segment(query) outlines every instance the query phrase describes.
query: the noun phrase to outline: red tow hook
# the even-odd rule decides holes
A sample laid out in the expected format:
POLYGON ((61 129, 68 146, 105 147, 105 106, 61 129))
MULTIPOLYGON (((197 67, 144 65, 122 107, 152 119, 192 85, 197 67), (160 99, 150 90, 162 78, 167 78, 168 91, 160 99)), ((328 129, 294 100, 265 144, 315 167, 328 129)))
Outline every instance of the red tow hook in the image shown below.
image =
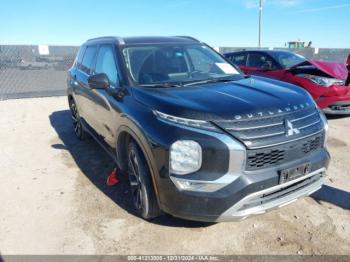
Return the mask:
POLYGON ((118 174, 117 172, 117 168, 114 168, 110 175, 107 177, 107 181, 106 182, 107 186, 113 186, 119 183, 118 174))

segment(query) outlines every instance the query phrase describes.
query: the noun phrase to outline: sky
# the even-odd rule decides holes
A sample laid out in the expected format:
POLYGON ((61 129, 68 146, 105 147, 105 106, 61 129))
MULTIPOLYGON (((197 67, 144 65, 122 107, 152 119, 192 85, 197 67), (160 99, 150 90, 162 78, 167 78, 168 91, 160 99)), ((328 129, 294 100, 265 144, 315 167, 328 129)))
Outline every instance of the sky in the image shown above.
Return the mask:
MULTIPOLYGON (((258 40, 258 0, 101 0, 95 1, 81 0, 0 0, 0 44, 38 44, 61 45, 79 45, 86 40, 93 37, 108 35, 128 36, 149 35, 190 35, 212 46, 251 47, 257 46, 258 40)), ((262 31, 262 47, 283 47, 286 42, 294 40, 312 41, 314 47, 331 48, 350 48, 350 0, 264 0, 262 31)))

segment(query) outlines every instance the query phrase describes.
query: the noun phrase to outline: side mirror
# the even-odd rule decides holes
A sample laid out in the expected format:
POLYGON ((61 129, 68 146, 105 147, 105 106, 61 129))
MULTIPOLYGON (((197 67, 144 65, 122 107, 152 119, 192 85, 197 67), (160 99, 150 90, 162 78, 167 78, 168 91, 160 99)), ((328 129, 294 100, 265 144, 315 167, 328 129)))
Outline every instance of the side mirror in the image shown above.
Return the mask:
POLYGON ((99 74, 92 75, 88 77, 88 84, 90 88, 95 89, 105 89, 109 87, 110 83, 107 75, 103 73, 99 73, 99 74))

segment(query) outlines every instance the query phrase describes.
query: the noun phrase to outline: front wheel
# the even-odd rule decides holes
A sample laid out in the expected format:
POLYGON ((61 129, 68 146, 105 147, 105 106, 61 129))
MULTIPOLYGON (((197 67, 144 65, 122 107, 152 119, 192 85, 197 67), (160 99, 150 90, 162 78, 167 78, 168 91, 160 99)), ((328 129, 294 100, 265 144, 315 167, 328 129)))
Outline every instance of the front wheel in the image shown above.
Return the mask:
POLYGON ((71 113, 71 115, 73 123, 74 131, 76 135, 80 140, 84 140, 88 135, 84 129, 83 128, 80 116, 78 111, 77 106, 73 98, 69 100, 69 105, 71 113))
POLYGON ((131 141, 128 146, 128 174, 132 197, 134 205, 138 214, 145 219, 151 219, 159 216, 161 212, 158 205, 152 183, 150 174, 149 169, 142 152, 138 146, 134 141, 131 141))

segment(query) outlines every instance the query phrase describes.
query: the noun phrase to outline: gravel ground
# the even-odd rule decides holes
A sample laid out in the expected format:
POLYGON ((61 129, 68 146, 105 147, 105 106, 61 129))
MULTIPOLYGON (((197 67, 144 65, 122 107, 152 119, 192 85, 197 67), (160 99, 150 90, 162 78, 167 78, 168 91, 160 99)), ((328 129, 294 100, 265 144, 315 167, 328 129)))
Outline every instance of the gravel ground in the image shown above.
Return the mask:
POLYGON ((330 130, 329 149, 332 156, 332 160, 325 186, 311 197, 307 197, 281 209, 239 222, 210 224, 186 221, 165 216, 151 222, 147 222, 135 216, 129 197, 128 187, 124 177, 119 185, 112 187, 105 186, 105 179, 113 167, 109 158, 94 141, 79 142, 74 136, 65 97, 12 100, 0 101, 0 200, 0 253, 5 254, 221 254, 350 254, 350 167, 349 163, 350 143, 350 118, 334 118, 330 120, 330 130))

